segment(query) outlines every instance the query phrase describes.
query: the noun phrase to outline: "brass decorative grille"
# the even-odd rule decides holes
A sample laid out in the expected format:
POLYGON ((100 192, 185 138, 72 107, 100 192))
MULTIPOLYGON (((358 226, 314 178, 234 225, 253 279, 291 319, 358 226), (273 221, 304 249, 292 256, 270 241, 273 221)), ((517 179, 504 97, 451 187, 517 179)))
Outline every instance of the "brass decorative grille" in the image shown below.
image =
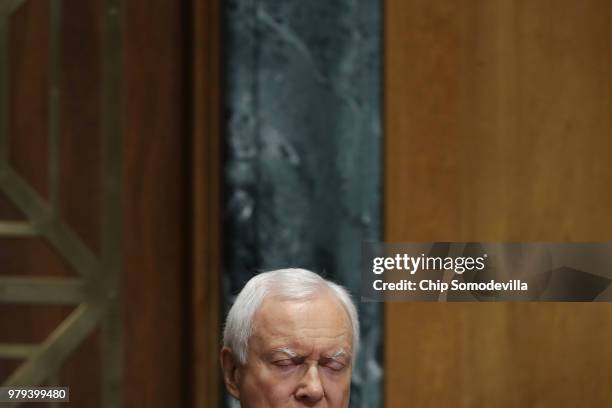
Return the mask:
POLYGON ((100 255, 95 254, 59 216, 58 197, 61 129, 60 124, 60 112, 62 105, 60 74, 60 36, 62 27, 61 0, 28 0, 50 2, 49 47, 50 52, 48 101, 49 123, 49 167, 48 172, 49 200, 44 199, 11 164, 9 156, 9 101, 11 73, 9 67, 9 31, 10 17, 26 0, 0 0, 0 189, 26 217, 25 221, 0 221, 0 237, 14 238, 27 236, 42 237, 79 274, 76 278, 34 277, 0 277, 0 303, 74 305, 75 309, 39 344, 0 344, 0 358, 24 360, 2 385, 36 385, 47 381, 56 382, 59 369, 64 361, 94 329, 99 328, 100 335, 101 383, 102 407, 119 407, 121 403, 122 353, 122 333, 120 275, 122 265, 121 248, 122 223, 121 208, 121 99, 120 94, 122 37, 120 0, 105 0, 102 19, 103 31, 101 78, 101 127, 100 132, 102 165, 100 174, 102 193, 100 220, 101 248, 100 255))

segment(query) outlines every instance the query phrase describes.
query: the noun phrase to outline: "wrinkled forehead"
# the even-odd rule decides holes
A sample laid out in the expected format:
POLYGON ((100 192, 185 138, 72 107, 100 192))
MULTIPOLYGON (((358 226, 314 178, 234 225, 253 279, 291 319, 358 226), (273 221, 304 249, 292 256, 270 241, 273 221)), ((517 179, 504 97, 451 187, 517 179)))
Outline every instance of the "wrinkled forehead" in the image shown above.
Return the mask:
POLYGON ((352 350, 352 326, 348 315, 339 300, 330 295, 321 295, 310 299, 290 300, 271 296, 266 298, 255 314, 253 320, 252 345, 257 347, 260 351, 285 348, 302 352, 310 351, 352 350))

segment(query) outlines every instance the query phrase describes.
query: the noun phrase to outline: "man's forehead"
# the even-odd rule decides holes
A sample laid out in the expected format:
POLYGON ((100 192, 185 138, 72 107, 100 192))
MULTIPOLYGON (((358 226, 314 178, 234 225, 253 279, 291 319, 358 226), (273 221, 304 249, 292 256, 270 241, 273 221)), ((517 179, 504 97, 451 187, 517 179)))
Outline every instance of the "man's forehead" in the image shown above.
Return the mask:
POLYGON ((352 336, 351 325, 342 306, 335 299, 316 298, 316 299, 299 301, 276 299, 266 299, 254 317, 252 337, 257 339, 261 346, 270 350, 284 347, 296 350, 307 351, 315 346, 318 350, 346 347, 350 347, 352 336))
POLYGON ((303 327, 310 326, 324 326, 328 325, 344 329, 350 325, 350 320, 345 310, 337 299, 329 295, 325 295, 307 299, 293 300, 270 296, 266 297, 256 312, 253 321, 254 326, 273 323, 282 321, 286 324, 303 327))

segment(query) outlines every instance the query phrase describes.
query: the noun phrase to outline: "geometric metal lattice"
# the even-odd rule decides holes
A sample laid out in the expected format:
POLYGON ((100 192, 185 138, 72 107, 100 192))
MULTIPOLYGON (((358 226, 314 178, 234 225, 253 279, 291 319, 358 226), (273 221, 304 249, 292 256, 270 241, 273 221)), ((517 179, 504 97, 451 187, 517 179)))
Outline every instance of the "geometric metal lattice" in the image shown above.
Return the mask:
MULTIPOLYGON (((12 166, 9 160, 9 97, 10 87, 9 56, 9 17, 25 0, 0 0, 0 189, 26 217, 25 221, 0 221, 0 237, 38 236, 45 239, 58 254, 69 263, 78 274, 77 278, 27 277, 0 277, 0 303, 75 305, 75 309, 39 344, 0 344, 0 358, 24 360, 2 385, 38 385, 53 378, 65 360, 94 329, 100 328, 101 387, 102 407, 119 407, 122 399, 122 334, 120 273, 122 268, 121 247, 122 224, 121 217, 121 102, 120 93, 122 40, 120 0, 106 0, 102 21, 101 90, 100 132, 102 165, 100 171, 102 194, 100 218, 101 250, 99 256, 93 253, 59 216, 58 203, 61 92, 60 67, 61 0, 50 0, 50 27, 49 36, 50 56, 48 101, 49 111, 49 169, 48 174, 49 200, 44 200, 12 166)), ((19 406, 15 403, 4 406, 19 406)))

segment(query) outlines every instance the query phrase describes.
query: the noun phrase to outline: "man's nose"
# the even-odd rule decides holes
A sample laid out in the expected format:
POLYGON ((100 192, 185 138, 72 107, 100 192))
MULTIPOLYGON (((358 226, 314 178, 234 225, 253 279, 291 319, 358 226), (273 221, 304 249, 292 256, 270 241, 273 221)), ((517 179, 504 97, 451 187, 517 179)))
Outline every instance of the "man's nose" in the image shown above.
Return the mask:
POLYGON ((317 364, 312 364, 307 370, 301 380, 296 393, 296 398, 301 401, 308 404, 313 404, 319 401, 323 398, 324 393, 320 378, 317 364))

